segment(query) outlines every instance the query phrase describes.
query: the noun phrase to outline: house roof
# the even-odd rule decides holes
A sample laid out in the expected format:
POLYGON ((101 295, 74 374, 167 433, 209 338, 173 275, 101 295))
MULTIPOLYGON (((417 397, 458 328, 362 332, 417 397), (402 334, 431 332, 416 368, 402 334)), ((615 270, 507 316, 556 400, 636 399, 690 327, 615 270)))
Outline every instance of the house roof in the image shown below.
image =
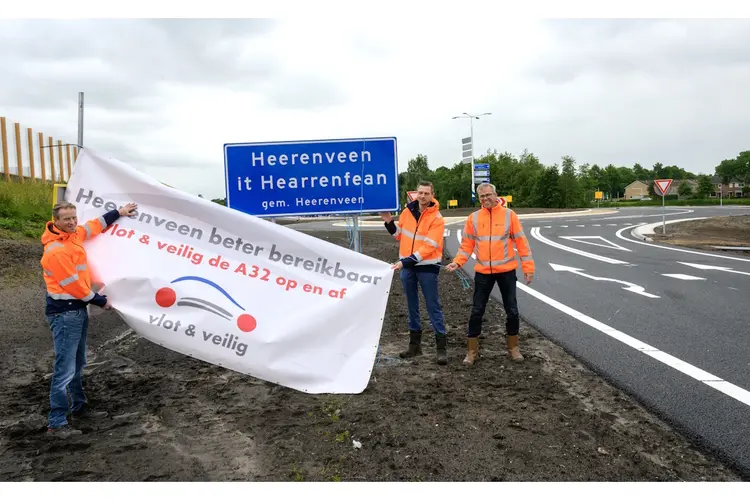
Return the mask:
POLYGON ((648 188, 648 185, 643 182, 639 180, 637 180, 632 182, 625 187, 625 189, 627 189, 636 184, 639 184, 646 188, 648 188))

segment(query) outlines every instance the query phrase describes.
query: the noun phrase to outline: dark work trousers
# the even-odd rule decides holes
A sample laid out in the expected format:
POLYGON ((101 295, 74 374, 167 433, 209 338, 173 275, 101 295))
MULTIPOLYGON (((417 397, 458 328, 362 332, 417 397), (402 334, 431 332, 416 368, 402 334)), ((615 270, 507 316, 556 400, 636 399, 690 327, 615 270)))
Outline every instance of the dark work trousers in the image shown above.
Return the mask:
POLYGON ((506 315, 506 335, 518 335, 520 324, 517 302, 516 289, 517 278, 515 269, 510 271, 500 273, 486 274, 475 272, 474 279, 475 285, 473 299, 473 304, 469 321, 468 338, 478 337, 481 333, 483 315, 492 290, 496 282, 500 290, 506 315))

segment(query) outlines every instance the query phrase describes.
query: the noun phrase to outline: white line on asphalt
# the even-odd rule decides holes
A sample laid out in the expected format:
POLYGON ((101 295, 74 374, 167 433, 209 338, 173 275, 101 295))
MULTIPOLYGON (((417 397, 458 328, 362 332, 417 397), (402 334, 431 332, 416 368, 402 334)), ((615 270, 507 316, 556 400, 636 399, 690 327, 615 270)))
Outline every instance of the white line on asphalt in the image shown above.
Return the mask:
MULTIPOLYGON (((541 293, 518 281, 517 288, 533 296, 556 309, 589 326, 671 367, 745 404, 750 406, 750 392, 713 375, 638 340, 597 320, 567 306, 541 293)), ((457 230, 456 234, 459 245, 461 242, 461 230, 457 230)), ((471 256, 476 259, 475 253, 471 256)))
POLYGON ((723 255, 719 255, 678 248, 675 248, 648 243, 629 238, 624 237, 621 233, 626 230, 640 226, 637 224, 620 229, 616 232, 616 236, 621 239, 629 242, 661 249, 674 251, 710 257, 741 261, 746 262, 750 262, 750 259, 746 259, 723 255))
POLYGON ((677 279, 689 281, 692 280, 706 280, 706 278, 689 275, 676 273, 674 274, 662 274, 662 276, 669 277, 677 279))
POLYGON ((608 240, 601 236, 559 236, 562 238, 587 244, 612 249, 617 249, 629 252, 633 252, 630 249, 623 247, 608 240), (608 244, 595 243, 585 240, 597 240, 597 239, 605 242, 608 244))
POLYGON ((627 262, 598 255, 563 245, 552 241, 541 235, 540 228, 538 227, 531 228, 531 235, 538 240, 556 248, 563 250, 586 257, 612 264, 629 264, 627 262))
POLYGON ((560 227, 565 228, 569 227, 566 225, 561 225, 560 227))
POLYGON ((589 326, 659 361, 676 370, 745 404, 750 406, 750 392, 701 369, 687 363, 665 352, 659 350, 603 323, 563 304, 519 282, 516 286, 521 290, 533 296, 556 309, 589 326))
POLYGON ((583 270, 571 266, 567 266, 549 263, 553 270, 560 272, 569 272, 597 281, 603 281, 612 282, 624 285, 623 289, 649 298, 660 298, 659 296, 646 292, 644 287, 637 285, 633 283, 615 279, 590 275, 582 272, 583 270))
MULTIPOLYGON (((602 218, 598 218, 590 219, 594 221, 620 219, 635 218, 657 217, 661 217, 662 213, 661 212, 657 214, 647 215, 626 215, 602 218)), ((666 214, 670 216, 694 212, 694 210, 672 209, 666 209, 673 213, 666 214), (674 211, 679 210, 681 211, 674 211)))
POLYGON ((550 229, 548 228, 552 228, 552 226, 544 226, 544 227, 550 229))
POLYGON ((746 272, 738 271, 732 269, 728 267, 716 266, 694 263, 682 262, 678 262, 678 263, 693 267, 698 269, 705 270, 715 270, 744 275, 750 276, 750 273, 746 272))

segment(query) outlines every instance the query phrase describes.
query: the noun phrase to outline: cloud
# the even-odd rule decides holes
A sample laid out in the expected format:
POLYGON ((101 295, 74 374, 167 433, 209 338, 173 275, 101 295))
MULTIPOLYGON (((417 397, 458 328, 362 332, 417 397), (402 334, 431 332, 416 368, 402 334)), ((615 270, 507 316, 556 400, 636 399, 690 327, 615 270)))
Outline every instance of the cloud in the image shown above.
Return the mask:
POLYGON ((743 20, 560 20, 541 22, 497 16, 472 17, 470 30, 456 19, 434 20, 368 15, 366 23, 343 22, 335 18, 267 20, 210 20, 0 21, 0 114, 70 143, 75 141, 78 91, 85 91, 84 144, 121 159, 171 185, 209 198, 224 197, 223 144, 231 142, 276 141, 396 135, 401 169, 417 154, 426 154, 432 168, 457 163, 461 157, 461 138, 469 135, 469 122, 450 118, 463 112, 493 114, 474 122, 475 153, 495 149, 519 155, 525 148, 549 165, 570 154, 580 162, 623 165, 675 164, 695 172, 712 172, 715 165, 745 149, 750 132, 750 103, 745 97, 750 80, 750 22, 743 20))
POLYGON ((166 84, 187 82, 233 86, 249 90, 265 81, 279 70, 276 63, 262 47, 262 37, 273 29, 273 23, 267 20, 147 20, 55 21, 0 21, 0 64, 4 69, 4 95, 17 107, 51 108, 64 106, 71 96, 84 88, 92 101, 110 109, 148 109, 154 97, 163 96, 166 84))

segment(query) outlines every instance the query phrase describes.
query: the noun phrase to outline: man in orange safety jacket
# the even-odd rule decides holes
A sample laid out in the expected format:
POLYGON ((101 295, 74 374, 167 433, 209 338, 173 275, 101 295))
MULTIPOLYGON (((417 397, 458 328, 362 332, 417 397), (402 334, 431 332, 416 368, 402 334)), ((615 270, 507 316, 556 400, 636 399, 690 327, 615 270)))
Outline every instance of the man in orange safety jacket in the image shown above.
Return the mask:
POLYGON ((434 186, 431 182, 421 181, 417 188, 417 200, 409 203, 401 213, 397 225, 388 212, 381 213, 386 228, 399 243, 399 261, 392 266, 399 271, 408 305, 408 323, 410 338, 407 350, 400 353, 401 358, 410 358, 422 354, 421 345, 422 328, 419 307, 418 286, 421 286, 429 317, 436 336, 437 364, 447 365, 447 340, 443 314, 438 292, 438 278, 443 249, 444 220, 439 210, 439 203, 434 198, 434 186))
POLYGON ((82 371, 86 361, 86 347, 88 323, 87 304, 93 304, 106 309, 112 308, 105 295, 100 295, 91 289, 91 278, 83 242, 94 238, 121 216, 131 216, 137 207, 131 203, 117 210, 112 210, 79 226, 75 205, 68 202, 59 202, 53 208, 53 220, 47 223, 41 241, 45 247, 41 261, 46 287, 46 303, 45 314, 52 332, 55 358, 50 390, 50 410, 48 418, 48 433, 55 436, 64 437, 81 434, 80 430, 72 429, 67 420, 68 412, 75 418, 104 418, 108 413, 94 411, 86 405, 87 401, 82 384, 82 371), (69 405, 66 389, 70 392, 71 400, 69 405))
POLYGON ((482 320, 490 294, 496 282, 500 291, 506 315, 506 342, 509 353, 513 361, 523 361, 518 344, 518 337, 520 322, 516 294, 516 271, 518 264, 516 257, 519 256, 526 283, 530 284, 533 278, 535 268, 530 247, 520 222, 515 212, 500 205, 494 184, 482 183, 477 186, 476 191, 482 207, 467 218, 462 234, 462 243, 452 263, 445 267, 449 271, 454 271, 465 264, 470 257, 475 253, 474 279, 475 285, 472 308, 468 328, 468 353, 463 362, 468 365, 473 365, 479 354, 479 336, 481 332, 482 320))

